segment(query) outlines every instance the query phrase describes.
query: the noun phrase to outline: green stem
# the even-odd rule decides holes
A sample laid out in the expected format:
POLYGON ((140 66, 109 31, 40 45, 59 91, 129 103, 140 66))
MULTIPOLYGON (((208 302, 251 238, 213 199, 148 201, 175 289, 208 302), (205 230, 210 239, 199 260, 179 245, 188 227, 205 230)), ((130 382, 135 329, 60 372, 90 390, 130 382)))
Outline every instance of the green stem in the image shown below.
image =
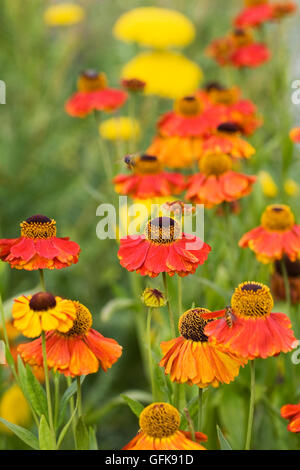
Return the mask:
POLYGON ((198 390, 198 427, 197 425, 198 431, 200 431, 202 430, 203 422, 203 390, 204 389, 200 388, 198 390))
POLYGON ((246 439, 245 450, 250 450, 251 444, 251 440, 253 424, 254 413, 255 399, 255 365, 254 360, 251 360, 250 363, 251 378, 250 393, 249 415, 248 419, 247 434, 246 439))
POLYGON ((45 282, 44 273, 43 269, 39 269, 40 281, 41 287, 43 291, 46 291, 45 282))
POLYGON ((152 359, 151 336, 151 328, 152 308, 150 307, 148 308, 147 317, 147 325, 146 329, 148 353, 148 361, 149 371, 151 386, 153 401, 156 401, 155 380, 154 382, 153 360, 152 359))
POLYGON ((177 276, 177 280, 178 296, 178 313, 179 317, 181 316, 183 312, 182 309, 183 309, 182 304, 182 278, 179 276, 177 276))
POLYGON ((60 382, 60 375, 57 371, 54 375, 54 405, 54 425, 56 430, 57 425, 59 409, 59 402, 60 382))
POLYGON ((43 363, 44 367, 45 379, 46 392, 47 402, 48 408, 49 422, 50 429, 53 435, 54 441, 56 440, 55 433, 53 419, 52 409, 51 392, 50 387, 49 374, 47 361, 46 344, 45 333, 43 330, 41 334, 42 345, 43 363))
POLYGON ((80 377, 78 376, 76 377, 77 383, 77 398, 78 416, 81 417, 82 415, 82 399, 81 388, 81 384, 80 377))
MULTIPOLYGON (((76 421, 74 418, 72 421, 72 429, 73 437, 75 448, 77 447, 76 436, 76 421)), ((69 403, 70 409, 70 417, 74 415, 75 405, 74 401, 74 397, 72 396, 70 399, 69 403)), ((66 377, 67 381, 68 387, 70 387, 72 383, 71 379, 70 377, 66 377)))
POLYGON ((288 277, 288 275, 285 263, 283 257, 280 261, 282 273, 283 278, 284 282, 285 296, 288 308, 288 313, 290 316, 291 298, 290 285, 288 277))
POLYGON ((163 281, 166 299, 167 299, 167 305, 169 317, 171 332, 172 336, 175 338, 176 335, 174 318, 171 307, 169 298, 167 280, 166 273, 164 272, 162 272, 163 281))
POLYGON ((195 434, 194 424, 189 413, 188 408, 184 408, 184 413, 185 413, 188 424, 189 431, 191 434, 192 440, 195 441, 196 441, 195 434))
POLYGON ((3 333, 5 342, 8 349, 10 349, 8 336, 6 326, 4 310, 3 305, 1 292, 0 295, 0 308, 1 318, 3 333))

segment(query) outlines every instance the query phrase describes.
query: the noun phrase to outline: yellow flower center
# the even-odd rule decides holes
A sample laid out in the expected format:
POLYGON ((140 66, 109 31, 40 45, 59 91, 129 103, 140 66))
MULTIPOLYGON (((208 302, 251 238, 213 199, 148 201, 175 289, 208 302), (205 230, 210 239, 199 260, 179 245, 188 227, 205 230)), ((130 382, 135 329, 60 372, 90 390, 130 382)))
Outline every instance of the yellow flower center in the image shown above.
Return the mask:
POLYGON ((232 39, 235 46, 236 47, 241 47, 246 46, 253 43, 253 35, 251 31, 243 29, 237 28, 230 34, 230 38, 232 39))
POLYGON ((269 288, 265 285, 261 283, 257 282, 244 282, 239 285, 235 290, 232 296, 231 301, 231 306, 234 314, 239 317, 262 317, 270 314, 273 307, 273 299, 269 288))
POLYGON ((186 96, 186 97, 176 100, 174 104, 174 108, 175 112, 184 116, 189 117, 198 115, 201 111, 202 110, 202 106, 200 100, 195 96, 186 96))
POLYGON ((255 6, 264 4, 268 3, 268 0, 244 0, 245 6, 255 6))
POLYGON ((224 154, 207 154, 202 157, 199 162, 199 168, 201 172, 208 176, 215 175, 213 176, 218 176, 232 169, 232 160, 228 155, 224 154))
POLYGON ((35 239, 45 239, 57 236, 56 235, 56 224, 55 220, 39 214, 30 217, 24 221, 20 224, 21 230, 21 236, 23 237, 35 239))
POLYGON ((30 309, 36 311, 45 311, 54 308, 56 305, 56 300, 54 296, 50 293, 46 292, 40 292, 33 295, 29 303, 30 309))
POLYGON ((285 205, 279 205, 273 204, 275 205, 269 205, 266 209, 262 215, 261 219, 261 223, 264 228, 270 231, 283 231, 291 229, 295 223, 295 219, 293 214, 289 206, 285 205))
POLYGON ((80 75, 78 79, 77 84, 78 91, 83 92, 97 91, 98 90, 105 89, 107 86, 107 79, 105 74, 103 73, 99 73, 93 70, 89 70, 85 71, 80 75))
POLYGON ((134 160, 134 169, 135 173, 140 174, 155 174, 161 171, 162 169, 161 163, 158 160, 156 156, 154 156, 145 154, 140 156, 134 160))
POLYGON ((180 333, 184 338, 197 342, 208 342, 208 337, 204 333, 204 329, 207 323, 211 321, 206 319, 202 318, 202 313, 210 313, 210 310, 203 308, 192 308, 182 314, 179 320, 178 326, 180 333))
POLYGON ((148 240, 154 243, 159 244, 168 244, 173 242, 181 236, 181 228, 179 224, 172 218, 163 216, 152 219, 148 222, 145 229, 145 234, 148 240))
POLYGON ((76 317, 73 324, 72 328, 66 333, 60 333, 67 337, 74 336, 80 336, 86 334, 90 329, 92 325, 92 316, 89 310, 83 305, 79 302, 77 301, 73 301, 73 303, 76 309, 76 317))
POLYGON ((224 104, 229 105, 235 103, 238 98, 239 93, 237 87, 227 88, 223 87, 223 86, 216 82, 212 82, 207 85, 205 89, 209 95, 210 98, 214 103, 219 104, 224 104))
POLYGON ((140 416, 139 423, 142 430, 144 432, 148 435, 155 438, 161 438, 168 437, 172 435, 179 429, 180 423, 180 417, 179 413, 176 408, 171 405, 166 403, 159 403, 154 403, 146 407, 142 412, 140 416))

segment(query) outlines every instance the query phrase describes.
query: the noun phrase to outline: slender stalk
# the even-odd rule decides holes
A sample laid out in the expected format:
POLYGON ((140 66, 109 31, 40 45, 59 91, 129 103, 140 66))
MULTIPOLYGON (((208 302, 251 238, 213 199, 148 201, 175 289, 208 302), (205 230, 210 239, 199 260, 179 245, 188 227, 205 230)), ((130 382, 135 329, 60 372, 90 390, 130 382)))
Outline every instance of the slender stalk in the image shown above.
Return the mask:
POLYGON ((281 266, 282 274, 284 281, 285 296, 288 308, 288 314, 290 314, 291 300, 291 294, 290 287, 287 270, 286 266, 284 262, 284 261, 283 257, 280 261, 281 266))
POLYGON ((163 281, 166 299, 167 299, 167 305, 169 317, 171 332, 173 337, 177 336, 176 335, 174 318, 170 303, 168 292, 167 278, 165 272, 162 272, 163 281))
POLYGON ((49 421, 50 430, 52 431, 53 437, 55 441, 55 432, 53 420, 51 394, 49 376, 49 374, 47 362, 46 343, 45 337, 45 333, 43 330, 41 334, 42 345, 43 363, 44 367, 45 379, 46 393, 48 409, 49 421))
POLYGON ((43 269, 39 269, 40 281, 41 287, 43 291, 46 291, 45 282, 44 273, 43 269))
POLYGON ((255 363, 253 359, 252 361, 250 361, 251 380, 250 389, 250 396, 249 413, 247 431, 245 450, 250 450, 251 446, 251 440, 253 424, 254 413, 255 401, 255 363))
POLYGON ((198 426, 198 431, 200 431, 202 430, 203 422, 203 390, 204 389, 200 388, 198 390, 198 426))
POLYGON ((146 329, 148 353, 149 372, 151 385, 153 401, 156 401, 156 394, 154 377, 153 364, 152 356, 151 339, 151 328, 152 308, 150 307, 148 308, 147 317, 147 325, 146 329))
POLYGON ((177 280, 178 296, 178 313, 179 317, 181 316, 183 312, 182 301, 182 278, 179 276, 177 276, 177 280))
POLYGON ((103 138, 99 135, 99 131, 98 127, 99 125, 96 110, 94 113, 95 122, 96 122, 98 141, 100 150, 100 154, 102 161, 107 181, 111 187, 111 182, 113 175, 113 171, 111 159, 105 142, 103 138))
POLYGON ((57 425, 59 408, 59 402, 60 382, 60 374, 56 372, 54 375, 54 425, 56 430, 57 425))
POLYGON ((76 377, 77 383, 77 398, 78 416, 81 417, 82 415, 82 399, 81 388, 81 384, 80 377, 78 376, 76 377))
POLYGON ((196 441, 195 434, 195 432, 194 425, 188 410, 187 408, 183 408, 185 409, 183 410, 186 416, 188 424, 189 432, 190 430, 191 436, 193 441, 196 441))
POLYGON ((9 341, 6 326, 4 310, 3 305, 1 292, 0 294, 0 308, 1 320, 3 332, 4 338, 6 345, 8 348, 9 350, 9 341))
MULTIPOLYGON (((74 418, 72 421, 72 429, 73 437, 75 448, 77 447, 76 436, 76 421, 74 418)), ((74 399, 73 395, 70 399, 69 403, 70 411, 70 417, 73 416, 75 408, 74 399)), ((70 377, 68 377, 66 378, 67 382, 69 388, 72 382, 70 377)))

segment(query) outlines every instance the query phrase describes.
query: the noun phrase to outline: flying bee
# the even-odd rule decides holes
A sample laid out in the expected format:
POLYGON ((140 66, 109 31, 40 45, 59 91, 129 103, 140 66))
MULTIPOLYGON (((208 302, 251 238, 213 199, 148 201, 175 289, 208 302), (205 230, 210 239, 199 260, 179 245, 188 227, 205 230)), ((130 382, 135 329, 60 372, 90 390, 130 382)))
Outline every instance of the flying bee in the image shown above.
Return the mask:
POLYGON ((227 325, 230 328, 232 328, 233 324, 233 318, 232 316, 233 314, 231 306, 227 306, 225 309, 225 317, 227 325))

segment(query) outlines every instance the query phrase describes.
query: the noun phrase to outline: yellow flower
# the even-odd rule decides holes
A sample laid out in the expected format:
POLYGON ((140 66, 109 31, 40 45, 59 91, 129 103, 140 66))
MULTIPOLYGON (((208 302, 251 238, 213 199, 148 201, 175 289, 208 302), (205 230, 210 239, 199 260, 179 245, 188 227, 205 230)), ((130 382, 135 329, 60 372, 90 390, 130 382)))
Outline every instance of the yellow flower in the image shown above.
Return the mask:
POLYGON ((264 195, 271 198, 276 196, 278 192, 278 189, 276 184, 271 176, 268 172, 264 171, 260 171, 258 177, 259 177, 259 181, 264 195))
POLYGON ((284 189, 287 194, 292 197, 297 195, 299 192, 299 186, 296 181, 295 181, 292 179, 287 179, 284 184, 284 189))
POLYGON ((79 23, 83 20, 85 16, 85 12, 81 6, 70 3, 60 3, 62 4, 55 5, 48 7, 44 13, 44 19, 45 23, 49 26, 62 26, 73 25, 79 23))
POLYGON ((147 307, 158 308, 165 305, 166 304, 166 300, 162 292, 157 289, 147 287, 143 292, 141 299, 142 301, 147 307))
POLYGON ((189 60, 180 53, 165 51, 155 51, 142 53, 138 55, 125 65, 122 71, 122 78, 125 79, 135 78, 146 82, 145 93, 150 94, 155 94, 166 98, 175 99, 193 93, 198 89, 199 83, 202 78, 202 72, 199 66, 195 63, 189 60))
MULTIPOLYGON (((15 384, 4 392, 1 398, 0 405, 0 416, 5 419, 11 423, 24 427, 29 426, 31 419, 31 415, 29 406, 19 386, 15 384)), ((7 433, 12 433, 4 424, 0 423, 0 431, 7 433)))
POLYGON ((112 140, 122 140, 127 141, 131 139, 135 139, 139 138, 140 134, 140 127, 138 121, 132 119, 128 117, 115 117, 107 120, 101 123, 99 127, 99 133, 103 139, 112 140))
POLYGON ((113 32, 118 39, 128 42, 137 42, 141 45, 157 48, 167 48, 171 46, 183 47, 192 42, 195 36, 195 30, 194 26, 190 20, 178 11, 155 7, 141 7, 129 11, 120 16, 114 26, 113 32))

